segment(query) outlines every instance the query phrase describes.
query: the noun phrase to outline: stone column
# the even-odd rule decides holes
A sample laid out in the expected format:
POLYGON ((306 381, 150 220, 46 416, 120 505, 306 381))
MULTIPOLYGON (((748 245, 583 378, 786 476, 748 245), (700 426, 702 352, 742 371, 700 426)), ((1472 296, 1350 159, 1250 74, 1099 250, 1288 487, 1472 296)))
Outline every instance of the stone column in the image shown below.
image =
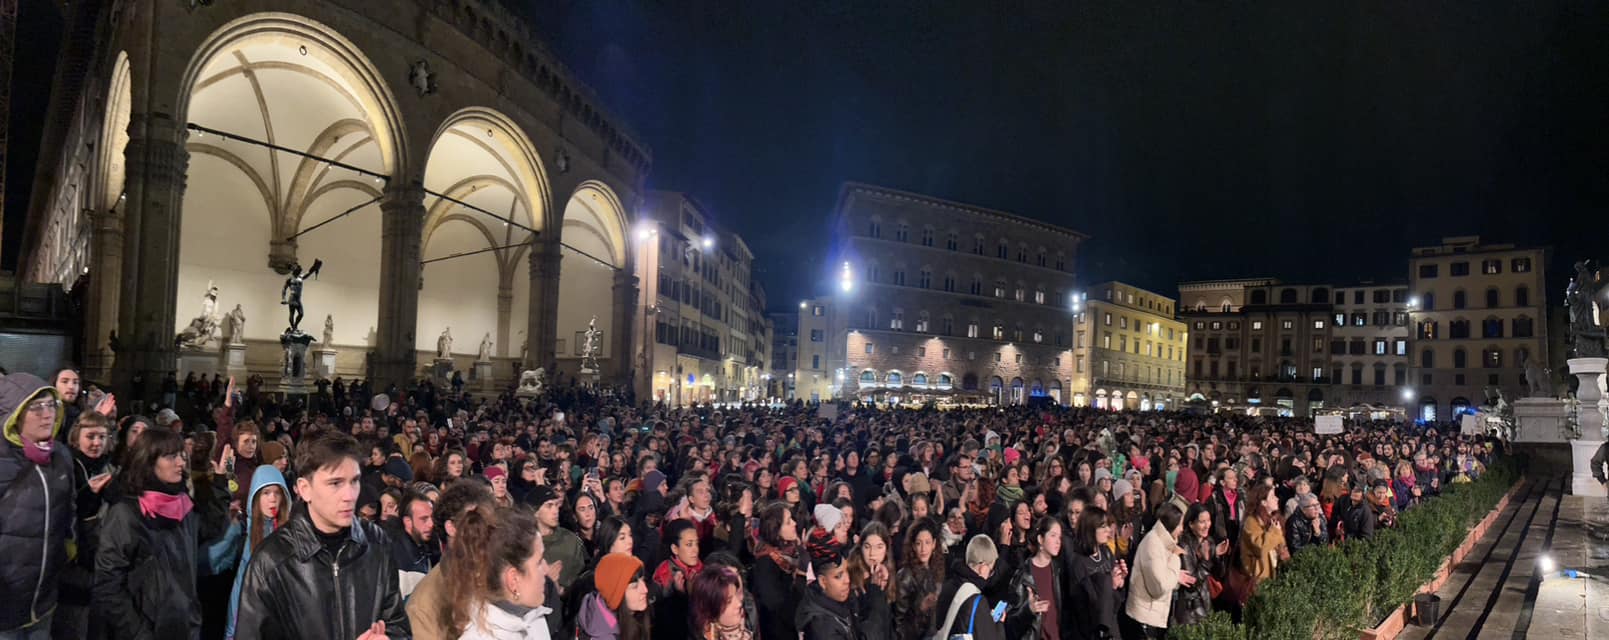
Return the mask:
POLYGON ((638 319, 637 310, 638 289, 636 276, 627 270, 621 269, 614 272, 612 288, 613 298, 612 336, 610 344, 611 376, 615 384, 624 386, 632 383, 631 375, 633 370, 634 360, 632 349, 632 339, 638 319))
POLYGON ((89 380, 107 381, 113 367, 114 355, 109 347, 109 334, 118 327, 118 309, 121 290, 123 249, 123 222, 118 211, 112 210, 102 212, 91 210, 86 213, 93 226, 91 258, 92 268, 83 335, 84 375, 89 380))
POLYGON ((495 355, 501 357, 517 354, 518 345, 511 345, 511 320, 513 301, 513 274, 518 265, 509 265, 505 268, 500 268, 500 276, 497 297, 497 323, 495 341, 495 355))
POLYGON ((408 185, 388 185, 381 203, 382 226, 379 304, 376 335, 376 348, 369 375, 375 389, 384 389, 389 382, 404 386, 416 377, 416 338, 419 294, 422 270, 421 255, 423 223, 425 215, 423 188, 416 183, 408 185))
POLYGON ((128 143, 125 149, 126 167, 121 276, 117 318, 121 350, 117 355, 113 379, 115 387, 147 401, 157 398, 164 373, 175 370, 177 350, 174 344, 182 208, 189 154, 184 145, 188 133, 169 114, 135 112, 131 117, 128 143), (137 392, 131 385, 136 374, 143 380, 137 392))
POLYGON ((545 367, 551 377, 554 371, 557 310, 561 256, 558 242, 540 235, 533 244, 529 256, 530 284, 527 332, 530 362, 526 363, 527 368, 545 367))

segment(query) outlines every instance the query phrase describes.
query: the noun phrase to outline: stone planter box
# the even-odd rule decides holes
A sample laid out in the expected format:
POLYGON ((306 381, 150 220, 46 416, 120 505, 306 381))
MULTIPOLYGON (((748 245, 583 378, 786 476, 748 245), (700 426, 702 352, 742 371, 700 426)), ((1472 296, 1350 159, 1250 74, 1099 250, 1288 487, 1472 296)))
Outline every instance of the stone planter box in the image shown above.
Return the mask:
MULTIPOLYGON (((1479 541, 1495 522, 1510 501, 1526 484, 1526 480, 1522 479, 1503 496, 1490 512, 1477 523, 1459 546, 1444 560, 1432 579, 1420 588, 1417 593, 1435 593, 1449 580, 1451 572, 1474 548, 1479 541)), ((1360 633, 1360 640, 1393 640, 1405 629, 1411 618, 1413 605, 1409 603, 1394 610, 1375 628, 1360 633)))

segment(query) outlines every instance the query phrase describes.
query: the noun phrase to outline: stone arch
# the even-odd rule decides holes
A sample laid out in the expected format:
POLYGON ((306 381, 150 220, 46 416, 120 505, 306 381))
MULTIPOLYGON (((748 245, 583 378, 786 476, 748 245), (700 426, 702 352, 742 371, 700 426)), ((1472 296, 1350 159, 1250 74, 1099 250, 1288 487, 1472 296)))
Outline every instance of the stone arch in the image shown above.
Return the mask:
POLYGON ((190 153, 181 208, 175 330, 190 321, 194 302, 211 281, 219 287, 219 313, 240 305, 247 315, 246 341, 274 341, 282 330, 280 296, 284 270, 293 262, 324 261, 323 272, 306 290, 307 315, 301 328, 316 335, 324 314, 335 317, 335 346, 367 348, 379 316, 381 226, 378 199, 388 177, 408 175, 407 139, 400 109, 384 78, 363 51, 334 29, 305 16, 265 11, 239 17, 214 30, 196 48, 179 82, 175 118, 182 125, 193 124, 226 134, 221 136, 194 130, 184 140, 190 153), (359 169, 354 171, 287 151, 273 150, 248 139, 325 158, 359 169), (295 234, 328 221, 328 225, 298 238, 295 234))
POLYGON ((523 265, 533 239, 532 228, 544 234, 555 227, 547 170, 528 134, 503 112, 473 105, 460 109, 443 119, 432 137, 424 172, 426 213, 421 236, 422 260, 438 260, 424 266, 415 349, 429 351, 443 328, 454 327, 455 346, 464 354, 473 354, 486 333, 492 335, 494 356, 518 356, 521 342, 526 342, 531 306, 530 270, 523 265), (438 259, 479 251, 446 260, 438 259))
POLYGON ((121 50, 116 57, 107 91, 106 109, 99 137, 99 147, 95 177, 94 200, 91 206, 98 211, 104 212, 115 208, 124 190, 125 170, 125 150, 129 140, 128 131, 132 109, 132 77, 129 56, 121 50))
MULTIPOLYGON (((603 369, 622 376, 628 369, 631 308, 635 301, 630 273, 631 265, 627 231, 630 227, 624 205, 613 189, 602 182, 589 180, 578 184, 565 204, 558 234, 560 265, 555 313, 556 339, 572 345, 568 352, 554 354, 562 363, 569 360, 578 367, 580 355, 572 346, 576 337, 583 334, 594 317, 602 338, 597 356, 603 369)), ((724 250, 716 242, 699 250, 711 253, 724 250)))

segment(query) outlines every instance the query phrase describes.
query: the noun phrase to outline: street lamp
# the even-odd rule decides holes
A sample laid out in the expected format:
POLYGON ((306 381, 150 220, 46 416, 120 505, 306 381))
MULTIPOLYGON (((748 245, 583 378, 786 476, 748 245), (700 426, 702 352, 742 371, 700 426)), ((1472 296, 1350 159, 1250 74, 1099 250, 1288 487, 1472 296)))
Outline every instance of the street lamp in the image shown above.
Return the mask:
POLYGON ((850 263, 846 260, 843 264, 840 275, 840 286, 843 292, 847 293, 853 290, 854 284, 854 279, 853 270, 850 263))
POLYGON ((1402 393, 1402 397, 1404 401, 1412 401, 1415 396, 1413 389, 1405 388, 1402 393))
POLYGON ((714 241, 712 237, 707 236, 702 239, 702 244, 703 248, 708 249, 713 247, 714 241))
POLYGON ((806 301, 801 301, 799 304, 799 308, 802 310, 808 307, 806 301))
POLYGON ((1407 308, 1411 310, 1417 309, 1419 305, 1419 297, 1410 297, 1407 302, 1407 308))

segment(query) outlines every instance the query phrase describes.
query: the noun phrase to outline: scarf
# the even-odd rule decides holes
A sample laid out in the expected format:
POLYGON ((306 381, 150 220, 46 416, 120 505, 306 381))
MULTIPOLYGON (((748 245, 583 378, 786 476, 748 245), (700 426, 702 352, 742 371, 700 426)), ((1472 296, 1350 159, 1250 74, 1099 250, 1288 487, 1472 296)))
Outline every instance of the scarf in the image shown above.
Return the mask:
POLYGON ((192 500, 188 494, 184 492, 182 484, 169 485, 165 484, 159 484, 156 490, 145 490, 138 499, 142 515, 149 518, 160 517, 176 521, 182 521, 192 510, 194 505, 192 500))
POLYGON ((996 489, 997 496, 1006 504, 1013 504, 1023 499, 1024 495, 1024 490, 1019 486, 1000 485, 996 489))
POLYGON ((790 575, 795 571, 796 565, 795 558, 790 554, 777 547, 769 545, 763 545, 756 555, 757 557, 766 557, 773 561, 783 573, 790 575))
POLYGON ((49 439, 39 442, 29 442, 24 439, 24 445, 22 448, 27 459, 34 464, 42 467, 47 466, 50 460, 53 449, 54 441, 49 439))

